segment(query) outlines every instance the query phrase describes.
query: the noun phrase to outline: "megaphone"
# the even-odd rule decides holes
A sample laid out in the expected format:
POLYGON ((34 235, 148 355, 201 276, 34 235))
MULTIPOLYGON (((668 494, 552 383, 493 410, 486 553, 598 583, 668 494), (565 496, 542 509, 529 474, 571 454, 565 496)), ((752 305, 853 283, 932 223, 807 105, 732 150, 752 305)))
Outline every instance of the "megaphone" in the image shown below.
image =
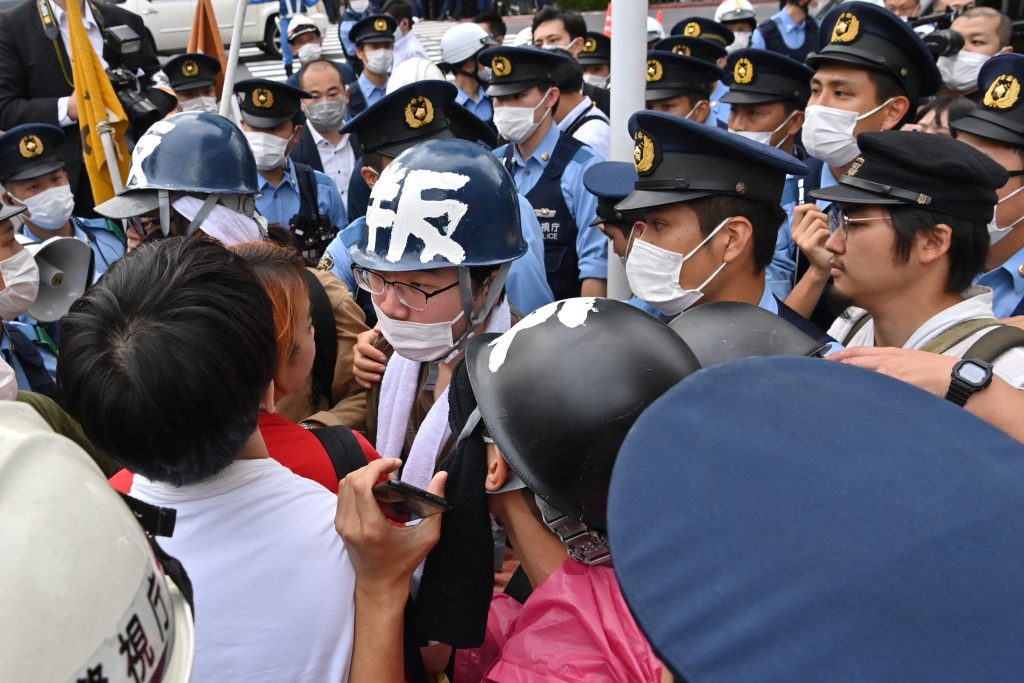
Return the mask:
POLYGON ((40 322, 50 322, 58 320, 66 314, 72 303, 83 295, 87 287, 91 284, 93 269, 93 253, 88 244, 82 240, 71 237, 53 237, 41 243, 28 244, 25 248, 32 254, 39 270, 40 280, 38 295, 35 302, 28 310, 28 314, 40 322))

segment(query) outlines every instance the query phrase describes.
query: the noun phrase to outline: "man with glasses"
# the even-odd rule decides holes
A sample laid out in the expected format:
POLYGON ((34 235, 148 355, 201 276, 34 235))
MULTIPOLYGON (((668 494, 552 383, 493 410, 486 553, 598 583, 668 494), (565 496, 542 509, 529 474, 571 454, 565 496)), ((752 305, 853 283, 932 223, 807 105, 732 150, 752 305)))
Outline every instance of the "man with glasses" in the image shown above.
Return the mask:
POLYGON ((857 139, 861 152, 835 186, 811 192, 813 196, 833 203, 827 218, 821 213, 814 220, 828 223, 830 235, 824 245, 830 254, 830 273, 837 293, 857 306, 846 310, 828 331, 847 346, 890 347, 921 350, 966 359, 953 368, 948 398, 963 406, 973 393, 986 389, 994 373, 1016 388, 1024 385, 1024 336, 994 320, 991 288, 972 286, 972 281, 983 268, 989 245, 987 225, 996 205, 996 192, 1007 180, 1006 170, 987 156, 952 138, 900 131, 863 134, 857 139))

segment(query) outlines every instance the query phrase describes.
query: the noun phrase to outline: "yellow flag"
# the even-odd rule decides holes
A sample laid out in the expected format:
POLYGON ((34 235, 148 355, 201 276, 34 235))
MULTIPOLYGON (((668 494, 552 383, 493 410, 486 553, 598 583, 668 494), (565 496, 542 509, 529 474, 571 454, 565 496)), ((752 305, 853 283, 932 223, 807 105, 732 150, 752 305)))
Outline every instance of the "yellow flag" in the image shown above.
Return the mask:
POLYGON ((110 173, 117 173, 122 183, 127 175, 130 159, 125 139, 125 135, 129 126, 127 117, 121 105, 87 34, 78 0, 70 0, 67 4, 73 77, 78 101, 78 115, 83 147, 84 162, 91 183, 94 201, 98 204, 113 197, 115 193, 110 173), (107 160, 97 126, 104 122, 109 123, 114 131, 114 147, 116 159, 107 160))
POLYGON ((196 7, 193 25, 186 52, 193 53, 202 53, 215 58, 220 62, 221 69, 216 78, 216 95, 219 99, 222 92, 224 78, 226 70, 226 57, 221 36, 211 0, 199 0, 196 7))

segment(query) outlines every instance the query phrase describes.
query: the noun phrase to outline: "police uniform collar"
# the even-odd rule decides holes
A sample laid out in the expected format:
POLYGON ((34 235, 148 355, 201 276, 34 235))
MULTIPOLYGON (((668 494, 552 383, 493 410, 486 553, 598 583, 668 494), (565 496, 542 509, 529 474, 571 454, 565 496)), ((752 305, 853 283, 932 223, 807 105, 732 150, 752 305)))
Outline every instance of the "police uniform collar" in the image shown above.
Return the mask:
POLYGON ((772 17, 773 20, 777 18, 780 20, 777 22, 784 33, 790 33, 806 25, 806 19, 799 24, 795 21, 786 9, 783 9, 772 17))
POLYGON ((557 126, 552 120, 549 130, 540 141, 538 145, 529 158, 524 160, 521 155, 518 145, 512 145, 515 162, 519 165, 525 167, 530 160, 535 160, 540 164, 542 168, 546 166, 552 155, 560 137, 561 133, 557 126))

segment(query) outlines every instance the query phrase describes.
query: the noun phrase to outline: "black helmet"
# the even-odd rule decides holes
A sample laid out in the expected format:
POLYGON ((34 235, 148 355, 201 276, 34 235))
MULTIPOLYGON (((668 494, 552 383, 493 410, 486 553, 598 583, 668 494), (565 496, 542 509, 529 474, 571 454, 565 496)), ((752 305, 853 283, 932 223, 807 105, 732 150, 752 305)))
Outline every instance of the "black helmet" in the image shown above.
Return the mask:
POLYGON ((754 305, 735 302, 715 302, 691 308, 673 320, 669 325, 686 343, 699 360, 701 367, 705 368, 732 360, 755 356, 820 356, 829 346, 811 337, 781 317, 754 305))
POLYGON ((467 368, 481 417, 512 470, 537 497, 566 516, 602 533, 607 528, 605 514, 611 471, 620 446, 635 419, 653 401, 678 382, 700 368, 696 358, 683 341, 659 320, 628 304, 610 299, 574 298, 548 304, 524 318, 503 335, 485 334, 468 345, 467 368))

